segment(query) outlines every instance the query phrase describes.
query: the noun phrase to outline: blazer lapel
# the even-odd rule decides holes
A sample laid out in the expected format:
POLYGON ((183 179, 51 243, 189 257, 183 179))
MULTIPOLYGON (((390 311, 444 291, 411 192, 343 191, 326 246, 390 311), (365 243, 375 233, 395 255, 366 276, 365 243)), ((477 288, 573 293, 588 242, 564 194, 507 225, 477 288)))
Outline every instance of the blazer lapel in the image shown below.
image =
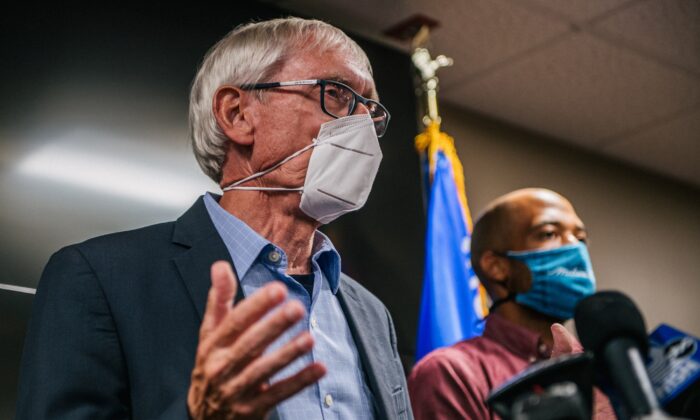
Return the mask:
POLYGON ((346 281, 342 281, 342 276, 338 294, 338 298, 347 320, 358 350, 369 385, 375 397, 378 407, 379 418, 389 418, 392 411, 390 398, 384 391, 383 383, 384 379, 381 355, 386 351, 378 344, 383 341, 376 336, 376 328, 367 328, 367 326, 376 325, 380 320, 370 318, 352 286, 346 281))
MULTIPOLYGON (((175 227, 173 235, 173 242, 189 248, 189 249, 175 257, 174 262, 189 293, 200 319, 203 317, 209 289, 211 285, 210 270, 211 266, 215 261, 224 260, 232 264, 232 259, 224 243, 213 224, 207 211, 202 197, 200 197, 187 212, 182 215, 175 223, 175 227)), ((241 298, 241 287, 238 287, 237 300, 241 298)))

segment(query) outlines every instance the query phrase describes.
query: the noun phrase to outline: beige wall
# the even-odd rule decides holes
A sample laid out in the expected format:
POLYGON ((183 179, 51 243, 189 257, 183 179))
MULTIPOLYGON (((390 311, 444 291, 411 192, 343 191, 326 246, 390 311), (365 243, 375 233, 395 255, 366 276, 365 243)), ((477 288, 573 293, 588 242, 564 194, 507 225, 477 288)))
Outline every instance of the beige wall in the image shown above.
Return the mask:
POLYGON ((571 200, 588 229, 591 237, 591 253, 599 289, 617 289, 629 295, 641 309, 650 330, 663 321, 700 337, 700 189, 681 184, 593 154, 553 143, 544 137, 489 120, 464 110, 443 106, 443 129, 454 137, 464 167, 470 207, 475 216, 491 199, 514 189, 533 186, 550 188, 561 193, 571 200))

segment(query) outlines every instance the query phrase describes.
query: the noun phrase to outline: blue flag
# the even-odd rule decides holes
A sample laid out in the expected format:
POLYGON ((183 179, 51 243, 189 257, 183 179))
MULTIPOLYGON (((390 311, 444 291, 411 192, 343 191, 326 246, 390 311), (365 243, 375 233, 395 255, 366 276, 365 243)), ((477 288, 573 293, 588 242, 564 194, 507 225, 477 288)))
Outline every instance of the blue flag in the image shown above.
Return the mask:
POLYGON ((457 186, 450 162, 441 149, 436 152, 433 179, 429 189, 424 280, 417 338, 416 361, 434 349, 452 344, 471 337, 481 335, 484 326, 482 299, 479 290, 479 283, 471 267, 470 254, 470 234, 465 221, 465 213, 460 203, 457 186))

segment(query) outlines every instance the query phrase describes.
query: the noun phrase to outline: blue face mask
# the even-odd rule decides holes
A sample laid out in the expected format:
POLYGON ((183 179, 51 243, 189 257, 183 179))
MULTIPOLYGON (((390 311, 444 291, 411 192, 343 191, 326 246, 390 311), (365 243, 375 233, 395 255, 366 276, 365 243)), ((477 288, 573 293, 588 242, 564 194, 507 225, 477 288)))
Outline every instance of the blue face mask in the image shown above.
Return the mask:
POLYGON ((595 278, 587 248, 582 242, 552 249, 529 251, 510 251, 506 253, 507 257, 524 263, 530 270, 532 282, 531 289, 524 293, 518 293, 515 297, 515 301, 536 311, 563 320, 573 318, 575 307, 579 301, 595 292, 595 278))

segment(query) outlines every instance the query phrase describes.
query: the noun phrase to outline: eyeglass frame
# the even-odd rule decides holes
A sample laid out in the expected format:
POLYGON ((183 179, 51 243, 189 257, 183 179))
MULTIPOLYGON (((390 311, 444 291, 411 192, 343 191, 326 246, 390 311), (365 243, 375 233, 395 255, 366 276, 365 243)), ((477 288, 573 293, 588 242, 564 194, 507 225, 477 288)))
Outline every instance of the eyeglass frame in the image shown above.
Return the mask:
MULTIPOLYGON (((241 85, 240 88, 246 90, 258 90, 271 89, 281 87, 313 85, 321 85, 320 103, 322 111, 326 114, 337 119, 342 118, 328 111, 325 105, 325 86, 328 84, 334 84, 346 89, 352 93, 354 97, 353 103, 346 116, 352 115, 357 106, 358 102, 364 105, 371 103, 375 104, 386 113, 386 118, 384 124, 384 129, 382 133, 377 132, 377 138, 383 137, 386 133, 391 116, 387 108, 378 101, 364 97, 353 90, 350 86, 338 81, 325 79, 306 79, 301 80, 282 82, 269 82, 241 85)), ((375 123, 375 131, 377 126, 375 123)))

